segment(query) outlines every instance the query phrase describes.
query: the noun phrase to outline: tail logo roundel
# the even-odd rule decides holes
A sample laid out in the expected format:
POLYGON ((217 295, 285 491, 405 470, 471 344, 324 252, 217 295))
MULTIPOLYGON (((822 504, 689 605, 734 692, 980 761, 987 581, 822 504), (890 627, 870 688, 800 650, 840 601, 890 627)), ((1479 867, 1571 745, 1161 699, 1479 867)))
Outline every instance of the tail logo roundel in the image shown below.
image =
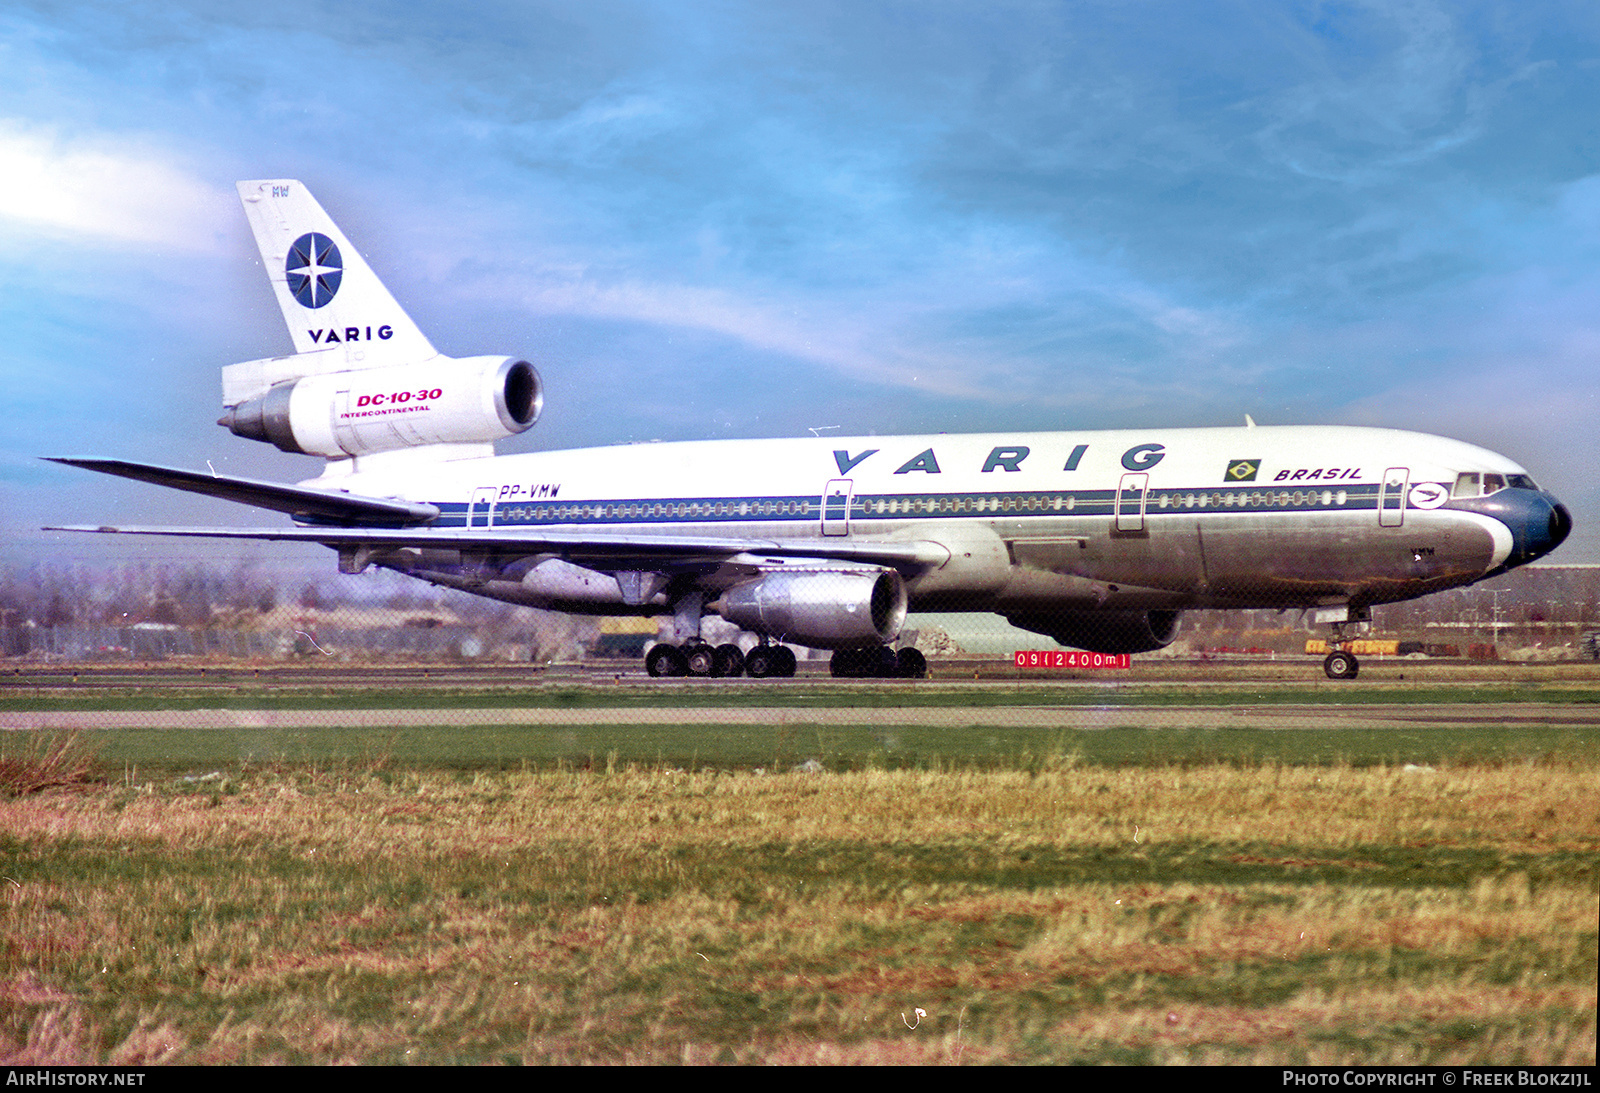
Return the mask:
POLYGON ((299 237, 292 246, 286 261, 286 271, 289 289, 299 304, 309 309, 321 308, 330 302, 338 290, 342 279, 343 265, 338 246, 328 236, 312 231, 299 237))

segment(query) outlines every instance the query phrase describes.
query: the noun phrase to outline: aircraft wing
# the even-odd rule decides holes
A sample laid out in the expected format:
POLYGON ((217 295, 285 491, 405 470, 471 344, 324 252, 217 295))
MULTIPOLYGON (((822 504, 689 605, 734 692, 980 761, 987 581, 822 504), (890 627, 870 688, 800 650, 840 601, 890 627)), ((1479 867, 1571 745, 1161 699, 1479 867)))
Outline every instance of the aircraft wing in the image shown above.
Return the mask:
POLYGON ((947 549, 934 541, 866 541, 829 537, 758 539, 712 536, 675 536, 554 531, 532 528, 433 528, 420 525, 439 514, 433 505, 369 497, 111 459, 60 457, 51 461, 286 513, 313 526, 278 528, 178 527, 92 525, 55 526, 43 530, 185 537, 311 542, 342 550, 414 547, 493 553, 547 554, 598 570, 613 571, 683 566, 708 560, 813 559, 925 569, 940 566, 950 557, 947 549))
POLYGON ((497 553, 549 554, 592 568, 608 571, 670 567, 711 559, 759 562, 761 558, 825 560, 925 569, 941 566, 949 557, 949 549, 931 540, 864 541, 835 538, 758 539, 708 536, 665 536, 546 531, 535 529, 471 529, 303 527, 275 529, 253 528, 76 525, 48 527, 43 530, 316 543, 336 549, 414 547, 497 553))
POLYGON ((45 457, 50 461, 286 513, 303 521, 391 527, 425 522, 438 516, 439 510, 432 505, 369 497, 120 460, 76 457, 45 457))

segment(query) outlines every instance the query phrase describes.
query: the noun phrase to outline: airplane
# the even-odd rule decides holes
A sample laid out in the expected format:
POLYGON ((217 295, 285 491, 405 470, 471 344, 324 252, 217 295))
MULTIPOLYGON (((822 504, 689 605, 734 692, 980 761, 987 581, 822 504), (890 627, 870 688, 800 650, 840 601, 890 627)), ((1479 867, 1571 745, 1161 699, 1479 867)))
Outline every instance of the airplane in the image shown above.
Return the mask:
POLYGON ((45 529, 319 543, 336 551, 342 574, 380 566, 444 587, 530 607, 594 615, 670 616, 672 636, 647 651, 650 676, 791 677, 797 664, 789 644, 832 650, 831 672, 838 677, 925 677, 927 660, 914 648, 894 648, 909 611, 991 612, 1067 647, 1114 654, 1154 651, 1174 641, 1185 609, 1296 609, 1333 632, 1324 670, 1332 680, 1357 677, 1347 629, 1369 623, 1371 607, 1479 582, 1549 554, 1572 530, 1570 512, 1511 459, 1463 442, 1400 430, 1330 426, 1189 428, 698 441, 497 455, 493 443, 526 432, 540 417, 546 389, 535 366, 519 356, 447 357, 436 350, 299 180, 244 180, 236 185, 296 351, 223 368, 223 425, 236 435, 325 460, 320 476, 290 485, 113 459, 59 456, 52 461, 285 513, 292 524, 274 528, 91 526, 45 529), (704 617, 714 614, 760 637, 751 650, 701 640, 704 617))

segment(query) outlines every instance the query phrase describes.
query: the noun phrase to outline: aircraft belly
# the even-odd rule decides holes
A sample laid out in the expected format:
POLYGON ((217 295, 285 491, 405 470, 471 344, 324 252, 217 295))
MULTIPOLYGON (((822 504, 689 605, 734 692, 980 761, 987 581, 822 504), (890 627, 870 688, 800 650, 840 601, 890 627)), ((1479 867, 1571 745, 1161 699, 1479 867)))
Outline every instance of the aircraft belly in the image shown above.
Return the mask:
POLYGON ((1092 542, 1075 571, 1104 582, 1142 586, 1192 595, 1203 590, 1206 578, 1202 538, 1195 520, 1180 518, 1167 520, 1150 518, 1139 533, 1104 533, 1092 542))
POLYGON ((1199 536, 1192 521, 1149 521, 1138 534, 1118 533, 1100 519, 1062 523, 1061 532, 1052 534, 1031 531, 1005 541, 1012 564, 1009 580, 997 597, 997 610, 1022 610, 1043 605, 1113 609, 1182 607, 1192 603, 1205 586, 1199 536))
MULTIPOLYGON (((1012 567, 1007 555, 1006 543, 987 521, 970 520, 929 524, 915 529, 918 538, 937 543, 949 553, 943 564, 921 573, 909 576, 905 584, 912 603, 949 605, 949 609, 966 609, 967 603, 986 605, 1010 578, 1012 567)), ((886 524, 879 533, 885 539, 904 533, 886 524)), ((860 537, 871 538, 873 529, 864 527, 860 537)))
POLYGON ((1221 606, 1305 606, 1350 600, 1367 603, 1389 602, 1471 582, 1485 574, 1495 553, 1495 537, 1482 521, 1462 519, 1457 513, 1408 510, 1404 527, 1381 527, 1370 512, 1281 515, 1243 514, 1207 522, 1202 529, 1209 602, 1221 606))

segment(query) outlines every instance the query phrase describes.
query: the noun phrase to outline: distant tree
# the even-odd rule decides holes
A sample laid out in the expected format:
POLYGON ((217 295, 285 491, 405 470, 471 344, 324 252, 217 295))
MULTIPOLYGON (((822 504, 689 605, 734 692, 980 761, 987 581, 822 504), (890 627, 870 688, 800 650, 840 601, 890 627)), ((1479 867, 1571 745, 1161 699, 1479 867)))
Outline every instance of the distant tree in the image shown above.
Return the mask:
POLYGON ((70 625, 76 622, 76 614, 70 601, 62 592, 58 591, 51 595, 47 609, 43 612, 44 616, 40 621, 44 626, 55 626, 70 625))

